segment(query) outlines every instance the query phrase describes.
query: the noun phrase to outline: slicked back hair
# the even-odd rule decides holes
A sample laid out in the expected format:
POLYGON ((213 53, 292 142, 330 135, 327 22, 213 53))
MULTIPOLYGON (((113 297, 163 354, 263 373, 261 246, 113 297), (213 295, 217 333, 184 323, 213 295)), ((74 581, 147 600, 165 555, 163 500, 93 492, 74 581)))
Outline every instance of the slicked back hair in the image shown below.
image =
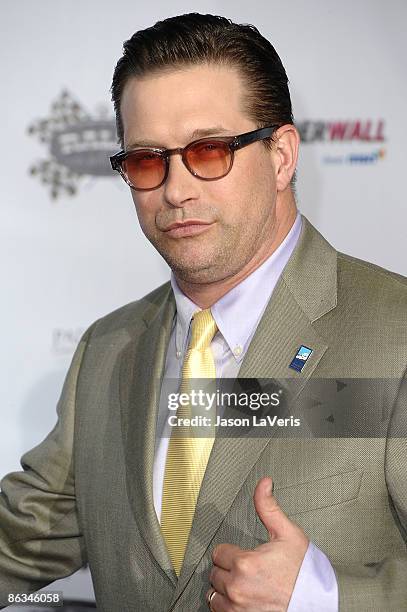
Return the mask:
MULTIPOLYGON (((242 110, 259 128, 275 124, 279 126, 294 123, 287 75, 284 67, 277 53, 271 43, 261 35, 255 26, 248 24, 237 24, 224 17, 207 14, 190 13, 165 19, 146 29, 137 31, 123 46, 123 54, 115 67, 111 90, 115 113, 118 139, 123 147, 124 141, 124 133, 120 107, 123 91, 128 80, 133 77, 143 77, 173 69, 180 69, 202 64, 219 65, 237 69, 243 81, 245 91, 242 110)), ((271 145, 271 138, 263 141, 268 149, 271 145)))

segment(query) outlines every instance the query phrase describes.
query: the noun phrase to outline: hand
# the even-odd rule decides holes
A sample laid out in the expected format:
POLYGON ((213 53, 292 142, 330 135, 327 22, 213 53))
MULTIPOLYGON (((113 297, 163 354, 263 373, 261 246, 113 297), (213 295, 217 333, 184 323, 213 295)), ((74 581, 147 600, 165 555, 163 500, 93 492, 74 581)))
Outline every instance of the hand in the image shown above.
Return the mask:
POLYGON ((302 529, 288 518, 279 507, 272 493, 272 478, 262 478, 257 484, 254 495, 254 505, 258 515, 269 534, 270 542, 261 545, 252 550, 244 550, 235 545, 221 544, 215 548, 212 555, 213 565, 210 575, 211 588, 207 593, 207 601, 215 589, 216 593, 211 600, 210 605, 212 612, 279 612, 287 609, 302 562, 308 547, 309 541, 302 529))

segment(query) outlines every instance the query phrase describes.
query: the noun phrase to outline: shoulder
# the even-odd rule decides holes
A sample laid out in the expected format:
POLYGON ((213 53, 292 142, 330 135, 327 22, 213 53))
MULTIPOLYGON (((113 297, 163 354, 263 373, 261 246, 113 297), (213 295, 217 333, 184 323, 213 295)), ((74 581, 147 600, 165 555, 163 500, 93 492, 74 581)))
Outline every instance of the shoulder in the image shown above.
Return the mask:
POLYGON ((399 322, 404 321, 407 325, 407 278, 401 275, 369 262, 338 252, 337 257, 337 271, 338 305, 341 299, 346 302, 351 300, 356 308, 359 304, 366 311, 377 317, 382 313, 393 314, 399 322))
POLYGON ((170 282, 166 282, 141 298, 137 300, 124 305, 105 315, 93 323, 85 333, 85 336, 105 335, 108 333, 129 332, 142 324, 146 320, 153 317, 170 296, 172 290, 170 282))
POLYGON ((337 252, 338 262, 338 268, 360 279, 365 279, 370 282, 386 284, 386 286, 393 286, 396 291, 407 292, 407 277, 391 271, 370 262, 362 260, 341 252, 337 252))

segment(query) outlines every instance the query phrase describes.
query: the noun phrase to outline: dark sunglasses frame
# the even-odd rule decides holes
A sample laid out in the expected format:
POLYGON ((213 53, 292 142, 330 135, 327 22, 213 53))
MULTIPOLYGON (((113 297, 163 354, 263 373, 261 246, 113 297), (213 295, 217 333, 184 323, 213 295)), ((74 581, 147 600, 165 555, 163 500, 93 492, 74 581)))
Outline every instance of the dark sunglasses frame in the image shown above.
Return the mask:
POLYGON ((165 182, 168 176, 169 168, 169 156, 179 153, 185 166, 192 175, 201 180, 210 181, 221 179, 229 173, 233 165, 235 151, 260 140, 268 138, 272 135, 276 128, 281 127, 277 124, 269 126, 234 136, 218 136, 201 138, 190 143, 184 147, 180 147, 172 149, 166 149, 147 147, 126 151, 122 150, 110 157, 112 169, 119 172, 127 184, 135 191, 150 191, 161 187, 165 182), (227 172, 218 177, 212 178, 204 178, 200 176, 189 167, 187 159, 187 152, 194 144, 206 142, 215 142, 220 141, 228 145, 231 155, 230 165, 227 172), (164 178, 158 185, 148 188, 139 188, 134 186, 125 175, 122 168, 122 164, 125 159, 136 153, 151 152, 161 155, 165 162, 165 167, 164 178))

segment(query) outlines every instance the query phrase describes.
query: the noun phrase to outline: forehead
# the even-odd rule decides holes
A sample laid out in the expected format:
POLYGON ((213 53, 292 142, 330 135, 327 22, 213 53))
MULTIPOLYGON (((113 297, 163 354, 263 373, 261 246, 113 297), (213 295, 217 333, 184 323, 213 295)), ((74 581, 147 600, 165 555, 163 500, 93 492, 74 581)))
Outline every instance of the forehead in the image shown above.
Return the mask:
POLYGON ((243 88, 242 78, 237 70, 229 67, 217 65, 201 65, 181 69, 155 73, 143 78, 130 78, 124 88, 121 104, 121 111, 124 130, 125 147, 140 141, 146 144, 169 147, 177 145, 187 144, 192 133, 196 130, 210 128, 214 126, 222 127, 222 132, 234 133, 252 129, 254 123, 244 115, 242 110, 243 88))

